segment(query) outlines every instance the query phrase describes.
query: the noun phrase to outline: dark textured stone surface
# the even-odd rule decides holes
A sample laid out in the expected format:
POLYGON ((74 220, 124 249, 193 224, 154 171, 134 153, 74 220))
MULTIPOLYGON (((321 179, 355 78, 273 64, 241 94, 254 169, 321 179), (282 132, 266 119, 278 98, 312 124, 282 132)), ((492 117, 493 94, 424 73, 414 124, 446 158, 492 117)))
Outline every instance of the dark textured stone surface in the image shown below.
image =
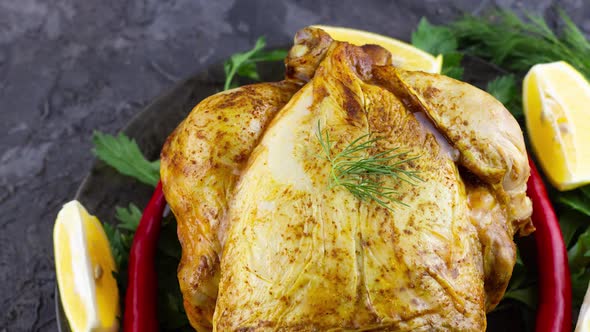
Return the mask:
POLYGON ((77 188, 92 163, 90 137, 93 129, 114 133, 160 93, 170 88, 174 83, 226 58, 230 54, 248 48, 259 35, 266 35, 270 45, 287 45, 298 28, 315 23, 342 25, 374 31, 406 40, 422 15, 434 22, 445 22, 465 11, 478 12, 494 5, 531 9, 537 13, 548 14, 558 2, 586 32, 590 31, 590 6, 582 0, 554 1, 544 0, 525 2, 506 0, 477 2, 473 1, 352 1, 275 1, 103 0, 76 1, 72 0, 0 0, 0 166, 0 313, 0 331, 56 331, 53 302, 54 272, 51 235, 54 218, 61 204, 73 198, 77 188))

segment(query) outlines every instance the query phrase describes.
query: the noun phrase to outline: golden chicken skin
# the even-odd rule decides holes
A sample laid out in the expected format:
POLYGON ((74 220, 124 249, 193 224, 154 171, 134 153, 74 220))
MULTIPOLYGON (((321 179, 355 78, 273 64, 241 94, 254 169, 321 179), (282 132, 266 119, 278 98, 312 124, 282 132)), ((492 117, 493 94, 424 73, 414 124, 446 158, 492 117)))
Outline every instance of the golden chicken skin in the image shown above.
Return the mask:
POLYGON ((197 331, 322 331, 327 330, 376 331, 483 331, 486 327, 486 314, 496 306, 505 292, 516 258, 514 234, 526 235, 534 230, 530 220, 532 208, 525 189, 529 171, 522 133, 516 121, 498 100, 473 86, 441 75, 406 71, 393 67, 390 53, 376 45, 355 46, 333 40, 319 28, 306 28, 298 32, 286 62, 286 78, 283 82, 254 84, 216 94, 202 101, 169 137, 162 151, 161 177, 166 198, 178 221, 178 234, 183 250, 178 276, 189 321, 197 331), (336 170, 352 172, 360 166, 353 159, 382 161, 379 175, 372 169, 351 182, 339 179, 336 170))

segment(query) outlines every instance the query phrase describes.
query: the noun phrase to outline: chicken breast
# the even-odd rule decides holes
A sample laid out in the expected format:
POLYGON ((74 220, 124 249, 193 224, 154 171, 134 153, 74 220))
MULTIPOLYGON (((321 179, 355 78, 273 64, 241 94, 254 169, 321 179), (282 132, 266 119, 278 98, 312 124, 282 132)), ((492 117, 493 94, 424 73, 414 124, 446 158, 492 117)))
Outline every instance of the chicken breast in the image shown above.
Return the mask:
POLYGON ((480 331, 485 329, 483 278, 480 255, 476 229, 469 220, 465 189, 454 161, 441 151, 436 140, 391 92, 362 81, 362 71, 371 71, 370 57, 360 49, 347 44, 337 44, 329 53, 311 82, 295 95, 270 126, 251 157, 248 168, 242 177, 230 210, 231 225, 222 258, 220 292, 214 318, 216 331, 260 330, 311 331, 336 329, 365 330, 427 331, 449 327, 457 329, 480 331), (386 185, 401 193, 399 199, 408 206, 394 206, 389 210, 374 202, 361 202, 343 187, 329 187, 330 164, 322 156, 322 148, 317 138, 318 122, 327 130, 337 149, 341 149, 358 137, 370 132, 385 138, 373 153, 398 148, 420 158, 405 166, 419 172, 424 181, 417 185, 391 180, 386 185))
POLYGON ((491 96, 467 84, 443 76, 407 71, 392 67, 390 53, 375 45, 356 46, 332 40, 319 29, 307 28, 298 32, 287 60, 287 81, 248 86, 215 95, 201 102, 169 138, 162 152, 162 177, 164 192, 179 224, 178 233, 184 251, 178 273, 188 317, 198 331, 307 331, 328 330, 387 331, 486 330, 486 313, 495 307, 505 291, 515 261, 514 233, 531 233, 531 205, 526 195, 526 182, 529 172, 521 130, 505 108, 491 96), (359 142, 371 140, 370 147, 356 152, 368 157, 396 152, 387 162, 397 167, 396 176, 379 176, 379 185, 396 196, 379 201, 359 195, 335 181, 334 158, 359 142))

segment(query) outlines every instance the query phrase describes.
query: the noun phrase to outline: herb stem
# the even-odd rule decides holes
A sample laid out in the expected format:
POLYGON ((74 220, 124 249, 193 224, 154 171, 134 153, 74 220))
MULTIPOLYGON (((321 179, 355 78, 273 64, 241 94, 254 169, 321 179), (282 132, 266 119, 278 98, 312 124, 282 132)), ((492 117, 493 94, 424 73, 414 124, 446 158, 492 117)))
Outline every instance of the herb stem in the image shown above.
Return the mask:
POLYGON ((422 181, 415 171, 409 171, 400 166, 418 158, 418 157, 405 158, 409 152, 399 152, 399 148, 394 148, 373 154, 369 153, 377 148, 377 143, 385 138, 381 137, 371 138, 371 133, 362 135, 351 142, 340 152, 335 155, 332 154, 333 143, 328 130, 322 130, 319 120, 316 135, 322 149, 323 155, 319 157, 330 163, 329 190, 340 186, 346 189, 361 201, 373 201, 385 208, 392 210, 391 203, 396 203, 406 206, 403 202, 396 198, 397 192, 394 188, 388 187, 384 184, 384 176, 406 182, 412 185, 416 185, 417 181, 422 181))

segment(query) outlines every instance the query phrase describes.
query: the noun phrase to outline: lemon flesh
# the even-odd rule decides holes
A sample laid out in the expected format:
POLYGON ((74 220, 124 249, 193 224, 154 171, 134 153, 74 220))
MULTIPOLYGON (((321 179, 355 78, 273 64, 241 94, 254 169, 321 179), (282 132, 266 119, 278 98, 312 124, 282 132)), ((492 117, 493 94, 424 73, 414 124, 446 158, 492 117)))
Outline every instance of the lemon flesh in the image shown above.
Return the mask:
POLYGON ((388 50, 392 55, 392 60, 394 65, 406 70, 422 71, 432 73, 440 73, 442 65, 442 55, 436 57, 413 46, 393 38, 369 32, 347 28, 329 26, 317 25, 313 27, 322 29, 331 36, 334 40, 343 41, 360 46, 367 44, 376 44, 388 50))
POLYGON ((564 61, 535 65, 529 70, 523 82, 523 104, 527 130, 535 153, 548 179, 554 187, 562 191, 577 188, 590 182, 590 85, 581 74, 564 61))
POLYGON ((99 220, 88 213, 84 207, 77 201, 71 201, 63 206, 58 214, 54 227, 54 249, 56 268, 56 273, 62 305, 72 331, 118 331, 119 297, 117 285, 113 274, 116 270, 115 264, 106 235, 99 220))

